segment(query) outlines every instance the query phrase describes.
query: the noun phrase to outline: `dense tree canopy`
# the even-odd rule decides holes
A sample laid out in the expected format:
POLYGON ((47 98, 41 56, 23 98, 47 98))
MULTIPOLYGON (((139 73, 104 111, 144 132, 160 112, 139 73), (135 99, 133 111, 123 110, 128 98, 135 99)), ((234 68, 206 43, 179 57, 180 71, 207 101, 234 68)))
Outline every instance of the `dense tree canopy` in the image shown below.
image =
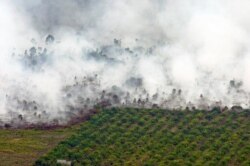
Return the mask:
POLYGON ((250 165, 250 111, 235 112, 231 111, 225 112, 221 112, 217 110, 207 111, 173 111, 157 109, 132 109, 128 108, 120 109, 113 108, 102 111, 83 124, 78 132, 70 138, 62 142, 51 152, 37 161, 34 165, 57 165, 59 159, 70 161, 72 165, 216 165, 250 165))

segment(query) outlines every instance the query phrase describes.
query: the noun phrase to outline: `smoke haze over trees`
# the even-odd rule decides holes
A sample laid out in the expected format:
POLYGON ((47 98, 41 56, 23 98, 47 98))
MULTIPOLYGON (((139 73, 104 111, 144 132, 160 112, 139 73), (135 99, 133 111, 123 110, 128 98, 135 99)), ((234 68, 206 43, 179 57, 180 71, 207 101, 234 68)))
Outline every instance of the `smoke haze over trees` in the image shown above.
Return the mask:
POLYGON ((250 71, 250 2, 246 0, 235 1, 231 0, 207 0, 203 1, 193 0, 158 0, 154 1, 146 0, 137 1, 129 0, 104 1, 90 0, 52 0, 15 0, 11 1, 3 0, 0 4, 0 81, 0 123, 10 119, 23 120, 31 122, 51 120, 55 118, 67 119, 68 113, 77 112, 89 109, 96 104, 141 107, 150 107, 154 105, 165 108, 182 108, 195 106, 204 109, 217 105, 223 107, 237 105, 249 109, 250 83, 249 77, 250 71))

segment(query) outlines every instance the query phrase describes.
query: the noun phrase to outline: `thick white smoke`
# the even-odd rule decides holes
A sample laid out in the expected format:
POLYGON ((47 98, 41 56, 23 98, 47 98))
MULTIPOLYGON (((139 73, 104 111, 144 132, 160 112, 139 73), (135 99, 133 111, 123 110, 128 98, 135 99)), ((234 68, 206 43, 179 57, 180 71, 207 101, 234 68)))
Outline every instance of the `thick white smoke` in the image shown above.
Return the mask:
POLYGON ((250 1, 246 0, 204 0, 158 0, 154 1, 146 0, 117 0, 113 1, 107 0, 100 1, 96 0, 35 0, 1 0, 0 5, 0 107, 0 122, 11 121, 16 124, 22 121, 33 123, 51 121, 55 119, 62 121, 67 120, 75 110, 80 112, 108 99, 112 99, 112 104, 132 106, 151 106, 155 103, 164 108, 170 108, 194 106, 206 109, 215 105, 224 106, 239 105, 249 109, 250 75, 250 1))

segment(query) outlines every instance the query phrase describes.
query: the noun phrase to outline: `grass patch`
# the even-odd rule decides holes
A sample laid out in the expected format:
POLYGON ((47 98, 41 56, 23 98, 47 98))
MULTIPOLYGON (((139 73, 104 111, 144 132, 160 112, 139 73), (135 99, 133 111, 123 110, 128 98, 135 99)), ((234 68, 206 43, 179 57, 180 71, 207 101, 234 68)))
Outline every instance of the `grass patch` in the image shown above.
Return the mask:
POLYGON ((22 166, 20 165, 28 166, 33 164, 38 158, 46 153, 52 149, 61 141, 67 138, 73 134, 80 126, 71 126, 73 127, 66 128, 46 130, 39 130, 29 129, 21 130, 23 129, 13 130, 0 130, 0 165, 7 166, 22 166))

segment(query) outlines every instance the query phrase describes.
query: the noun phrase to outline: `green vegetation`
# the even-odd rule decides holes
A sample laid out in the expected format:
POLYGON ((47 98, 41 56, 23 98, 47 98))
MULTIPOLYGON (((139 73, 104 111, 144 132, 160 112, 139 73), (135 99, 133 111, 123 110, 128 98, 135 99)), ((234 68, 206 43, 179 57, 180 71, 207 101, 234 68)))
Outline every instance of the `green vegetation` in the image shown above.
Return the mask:
POLYGON ((205 111, 177 111, 138 109, 117 109, 113 108, 102 111, 83 124, 77 132, 68 139, 62 142, 53 150, 36 161, 35 165, 50 165, 48 166, 58 165, 57 160, 59 159, 71 161, 73 165, 164 165, 201 165, 212 165, 216 166, 221 165, 250 165, 250 111, 246 110, 242 112, 222 112, 215 110, 209 112, 205 111))
POLYGON ((22 166, 20 165, 28 166, 33 164, 39 157, 55 147, 59 142, 69 137, 74 132, 80 127, 78 126, 71 126, 73 127, 63 129, 45 130, 34 130, 29 129, 25 130, 0 130, 0 166, 22 166))

